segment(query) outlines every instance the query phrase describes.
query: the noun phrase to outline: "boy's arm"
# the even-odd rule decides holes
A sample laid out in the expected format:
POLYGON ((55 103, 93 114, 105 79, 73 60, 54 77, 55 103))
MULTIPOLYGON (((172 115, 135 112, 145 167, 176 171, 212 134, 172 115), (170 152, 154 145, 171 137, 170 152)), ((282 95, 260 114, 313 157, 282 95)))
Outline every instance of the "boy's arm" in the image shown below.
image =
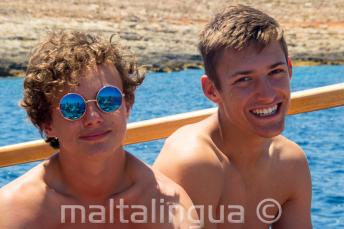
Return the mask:
POLYGON ((154 168, 159 170, 182 187, 187 192, 196 208, 201 224, 204 222, 204 228, 214 229, 218 227, 214 224, 207 223, 208 213, 208 205, 212 205, 212 213, 215 217, 216 209, 221 194, 222 184, 222 180, 221 172, 218 166, 214 163, 213 159, 206 156, 207 147, 198 142, 190 141, 190 138, 178 134, 168 138, 160 154, 153 165, 154 168))
POLYGON ((311 177, 306 157, 303 151, 298 147, 291 146, 294 150, 292 160, 287 162, 289 164, 288 169, 289 173, 288 176, 290 176, 293 181, 291 185, 291 195, 289 199, 283 204, 282 209, 282 213, 281 218, 271 227, 274 229, 287 229, 291 228, 296 229, 312 229, 311 216, 311 208, 312 190, 311 177))

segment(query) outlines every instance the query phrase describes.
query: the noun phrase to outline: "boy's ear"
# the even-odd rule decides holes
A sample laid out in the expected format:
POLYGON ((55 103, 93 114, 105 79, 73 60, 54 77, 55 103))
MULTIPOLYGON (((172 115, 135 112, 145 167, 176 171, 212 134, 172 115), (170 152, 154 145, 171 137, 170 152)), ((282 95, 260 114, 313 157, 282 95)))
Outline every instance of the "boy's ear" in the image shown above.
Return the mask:
POLYGON ((210 78, 206 75, 203 75, 201 78, 201 83, 204 95, 213 102, 218 104, 220 102, 220 98, 219 93, 213 81, 209 79, 210 78))
POLYGON ((128 120, 130 115, 131 109, 131 104, 130 106, 129 102, 125 101, 125 105, 126 111, 127 120, 128 120))
POLYGON ((292 61, 290 57, 288 57, 288 68, 290 80, 292 77, 292 61))
POLYGON ((41 128, 48 138, 49 137, 56 137, 56 135, 53 129, 52 128, 51 124, 49 124, 43 123, 45 124, 41 124, 41 128))

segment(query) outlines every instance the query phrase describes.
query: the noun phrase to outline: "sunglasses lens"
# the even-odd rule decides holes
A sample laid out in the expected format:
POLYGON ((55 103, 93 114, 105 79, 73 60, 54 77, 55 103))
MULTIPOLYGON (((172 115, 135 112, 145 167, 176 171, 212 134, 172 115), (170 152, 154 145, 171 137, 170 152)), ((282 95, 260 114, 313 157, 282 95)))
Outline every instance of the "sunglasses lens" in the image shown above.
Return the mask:
POLYGON ((120 91, 120 90, 115 87, 107 86, 100 90, 97 96, 97 101, 99 108, 105 112, 112 112, 116 110, 121 106, 122 100, 122 95, 120 91))
POLYGON ((60 100, 60 110, 63 116, 67 119, 72 120, 76 120, 82 117, 85 112, 86 105, 84 100, 81 96, 77 94, 70 93, 66 95, 60 100))

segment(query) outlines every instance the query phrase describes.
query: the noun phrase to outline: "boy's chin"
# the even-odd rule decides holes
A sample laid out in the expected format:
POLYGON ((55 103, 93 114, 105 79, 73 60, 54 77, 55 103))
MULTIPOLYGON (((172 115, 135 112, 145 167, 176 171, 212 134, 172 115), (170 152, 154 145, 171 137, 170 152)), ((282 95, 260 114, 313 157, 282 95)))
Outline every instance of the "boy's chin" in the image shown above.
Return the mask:
POLYGON ((264 138, 271 138, 275 137, 279 135, 283 132, 284 128, 284 125, 278 128, 270 129, 260 130, 256 130, 256 134, 261 137, 264 138))

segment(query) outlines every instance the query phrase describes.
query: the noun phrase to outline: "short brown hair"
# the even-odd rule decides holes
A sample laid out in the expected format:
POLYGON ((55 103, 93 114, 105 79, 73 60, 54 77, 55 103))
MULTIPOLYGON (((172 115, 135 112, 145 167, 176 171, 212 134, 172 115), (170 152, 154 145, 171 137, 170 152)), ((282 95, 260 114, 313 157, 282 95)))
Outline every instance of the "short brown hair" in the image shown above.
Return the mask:
POLYGON ((61 92, 65 86, 74 86, 78 85, 82 71, 105 63, 113 64, 119 73, 122 80, 123 87, 123 91, 127 105, 131 106, 134 102, 135 97, 134 93, 137 86, 141 84, 144 78, 144 74, 139 71, 133 55, 126 49, 113 40, 113 36, 106 40, 99 36, 87 33, 74 31, 56 31, 50 33, 47 38, 34 49, 28 64, 27 70, 24 82, 24 96, 20 104, 26 111, 30 120, 39 130, 41 134, 53 147, 58 148, 58 140, 44 136, 42 125, 51 123, 51 103, 56 92, 61 92))
POLYGON ((236 6, 230 6, 215 16, 205 27, 201 32, 200 36, 199 47, 204 63, 205 71, 208 76, 214 83, 217 88, 221 89, 216 70, 216 62, 225 49, 231 49, 239 51, 251 44, 255 44, 260 51, 272 41, 279 41, 287 60, 288 57, 288 51, 282 28, 281 28, 276 20, 264 13, 248 6, 240 5, 236 6))

